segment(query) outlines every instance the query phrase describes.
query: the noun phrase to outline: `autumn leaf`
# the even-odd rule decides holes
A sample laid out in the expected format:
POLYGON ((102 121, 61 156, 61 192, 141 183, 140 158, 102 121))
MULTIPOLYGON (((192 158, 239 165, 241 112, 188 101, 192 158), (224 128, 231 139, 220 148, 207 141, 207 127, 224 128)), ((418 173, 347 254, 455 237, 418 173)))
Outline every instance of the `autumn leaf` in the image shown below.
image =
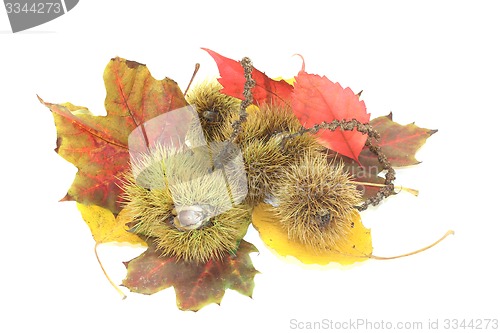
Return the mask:
MULTIPOLYGON (((255 81, 255 86, 252 90, 253 98, 253 103, 258 105, 263 103, 281 105, 288 104, 294 87, 284 80, 274 80, 270 78, 264 73, 254 68, 252 73, 252 77, 255 81)), ((217 64, 221 78, 217 79, 224 88, 220 91, 227 95, 240 99, 244 99, 243 93, 245 81, 244 72, 243 68, 239 62, 225 57, 213 51, 206 48, 201 48, 210 54, 217 64)))
POLYGON ((251 297, 254 286, 254 277, 258 272, 253 266, 249 254, 258 250, 251 244, 242 240, 236 253, 232 256, 227 256, 221 260, 211 260, 206 263, 200 263, 183 261, 173 257, 160 256, 154 245, 150 244, 147 251, 125 264, 128 272, 122 284, 132 291, 148 295, 173 286, 176 293, 178 307, 182 310, 196 311, 209 304, 214 303, 220 304, 226 289, 233 289, 244 295, 251 297))
MULTIPOLYGON (((393 167, 400 167, 414 165, 420 163, 415 157, 416 152, 423 146, 428 138, 438 131, 418 127, 413 123, 406 125, 400 125, 392 120, 392 112, 388 115, 373 119, 370 123, 380 134, 380 140, 376 143, 379 145, 393 167)), ((361 153, 359 159, 363 165, 378 165, 377 157, 372 154, 368 149, 364 149, 361 153)))
POLYGON ((89 227, 93 237, 97 244, 112 242, 121 242, 145 246, 147 245, 140 237, 133 233, 128 231, 127 223, 129 223, 132 219, 128 210, 124 209, 115 217, 113 213, 107 209, 96 205, 86 205, 77 203, 77 207, 81 213, 82 217, 89 227))
MULTIPOLYGON (((335 119, 340 120, 344 119, 348 120, 355 119, 363 123, 368 122, 370 115, 366 113, 366 108, 364 102, 348 88, 344 89, 337 83, 333 83, 325 77, 309 74, 302 70, 295 78, 293 86, 282 79, 278 81, 271 79, 255 68, 251 75, 256 82, 256 86, 252 91, 255 104, 265 103, 288 104, 291 98, 293 111, 304 127, 308 128, 323 122, 330 122, 335 119)), ((204 48, 214 59, 218 66, 221 77, 218 82, 224 87, 221 92, 242 100, 245 80, 243 69, 239 62, 225 57, 213 51, 204 48)), ((345 131, 337 130, 333 132, 322 129, 317 135, 325 146, 341 154, 357 160, 358 156, 366 141, 366 136, 356 131, 345 131)))
MULTIPOLYGON (((324 76, 306 73, 303 69, 296 77, 292 98, 292 110, 305 128, 309 128, 317 124, 324 122, 331 122, 334 120, 350 120, 355 119, 362 123, 368 123, 370 116, 366 111, 365 103, 349 88, 344 88, 338 83, 334 83, 324 76)), ((366 135, 360 133, 356 130, 350 131, 343 131, 338 129, 332 132, 328 130, 321 130, 318 134, 318 138, 324 146, 340 154, 358 161, 358 157, 366 141, 366 135)))
MULTIPOLYGON (((370 121, 370 125, 380 133, 380 139, 373 143, 379 145, 393 167, 401 167, 408 166, 420 163, 415 157, 416 152, 423 146, 427 139, 438 131, 418 127, 414 124, 402 125, 392 121, 392 113, 388 115, 376 118, 370 121)), ((334 153, 332 156, 333 160, 338 159, 342 161, 344 165, 344 169, 352 176, 354 181, 362 184, 358 185, 358 189, 362 192, 364 200, 371 197, 385 184, 385 179, 378 174, 382 171, 382 166, 375 155, 366 146, 360 153, 358 162, 344 156, 339 157, 334 153), (376 184, 379 186, 373 186, 369 184, 376 184)), ((419 191, 399 186, 396 186, 396 191, 404 190, 418 196, 419 191)))
POLYGON ((371 231, 363 226, 359 213, 353 210, 352 217, 352 224, 345 238, 337 244, 332 244, 332 249, 329 251, 317 252, 300 243, 289 239, 287 232, 279 223, 278 219, 269 208, 269 205, 262 204, 253 209, 252 222, 264 243, 278 254, 282 256, 292 256, 306 264, 314 264, 325 265, 334 262, 344 265, 351 264, 369 259, 372 253, 371 231))
MULTIPOLYGON (((107 116, 94 116, 87 108, 76 106, 70 103, 60 104, 47 103, 40 99, 52 112, 57 130, 57 153, 78 168, 74 181, 63 200, 72 200, 87 205, 97 205, 107 209, 116 214, 121 210, 119 199, 122 192, 117 183, 117 176, 129 168, 128 136, 136 127, 141 126, 148 120, 168 111, 186 106, 183 95, 178 86, 173 80, 166 78, 160 81, 153 78, 145 65, 116 57, 109 62, 104 72, 104 80, 107 93, 105 101, 107 116)), ((153 142, 154 138, 143 137, 145 141, 153 142)))

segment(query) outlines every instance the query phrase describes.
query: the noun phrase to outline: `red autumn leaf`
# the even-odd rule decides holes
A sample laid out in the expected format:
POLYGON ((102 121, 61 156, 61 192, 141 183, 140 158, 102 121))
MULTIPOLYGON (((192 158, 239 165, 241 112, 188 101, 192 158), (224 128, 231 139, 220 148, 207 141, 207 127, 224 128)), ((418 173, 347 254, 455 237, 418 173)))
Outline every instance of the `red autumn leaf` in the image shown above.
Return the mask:
MULTIPOLYGON (((416 152, 422 146, 430 136, 437 132, 437 130, 432 130, 419 127, 413 123, 406 125, 400 125, 392 120, 392 112, 388 116, 384 116, 373 119, 370 123, 380 134, 380 140, 377 142, 393 167, 400 167, 414 165, 420 163, 415 157, 416 152)), ((364 149, 361 153, 359 159, 363 165, 369 166, 372 165, 379 165, 377 157, 371 153, 368 149, 364 149)))
POLYGON ((173 286, 176 292, 177 304, 180 309, 196 311, 211 303, 220 304, 226 289, 233 289, 244 295, 251 297, 254 286, 254 277, 258 272, 253 266, 249 254, 258 250, 251 244, 242 240, 236 253, 232 256, 227 256, 221 260, 211 260, 204 264, 179 260, 174 257, 160 256, 153 244, 149 245, 148 249, 138 257, 126 263, 127 275, 122 284, 131 291, 148 295, 173 286))
POLYGON ((153 78, 145 65, 119 58, 114 58, 108 64, 104 72, 104 80, 107 93, 105 101, 107 116, 93 116, 87 108, 75 106, 69 103, 61 104, 53 104, 40 101, 49 108, 52 112, 57 130, 57 145, 56 152, 78 168, 74 181, 63 200, 73 200, 86 205, 97 205, 108 209, 114 213, 118 213, 121 209, 118 199, 122 191, 117 184, 117 176, 129 167, 128 137, 131 131, 148 120, 168 111, 182 107, 186 105, 183 94, 175 82, 167 78, 160 81, 153 78))
MULTIPOLYGON (((324 122, 331 122, 334 120, 350 120, 355 119, 362 123, 368 123, 370 116, 366 111, 365 103, 349 88, 344 88, 338 83, 334 83, 324 76, 315 75, 301 71, 296 77, 292 99, 292 110, 305 128, 309 128, 317 124, 324 122)), ((352 131, 343 131, 339 129, 333 131, 323 130, 318 133, 318 137, 325 147, 357 161, 360 153, 364 146, 367 137, 356 130, 352 131)))
MULTIPOLYGON (((253 103, 258 105, 263 103, 281 105, 288 104, 294 87, 283 80, 277 81, 270 78, 264 73, 254 68, 252 73, 252 77, 255 81, 255 86, 252 90, 253 98, 253 103)), ((243 93, 245 81, 244 72, 243 68, 239 62, 225 57, 209 49, 201 48, 210 54, 217 64, 221 78, 218 79, 219 83, 223 86, 222 93, 240 99, 244 99, 243 93)))

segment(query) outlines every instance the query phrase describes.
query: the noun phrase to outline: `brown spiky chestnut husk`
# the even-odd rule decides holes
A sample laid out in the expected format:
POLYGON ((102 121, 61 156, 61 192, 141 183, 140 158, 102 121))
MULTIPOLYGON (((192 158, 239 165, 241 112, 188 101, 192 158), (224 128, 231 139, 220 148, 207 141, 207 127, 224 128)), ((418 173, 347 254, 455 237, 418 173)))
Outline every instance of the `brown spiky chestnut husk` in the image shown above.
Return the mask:
POLYGON ((325 154, 305 153, 298 163, 289 166, 283 170, 279 183, 273 188, 272 193, 276 203, 273 209, 278 217, 277 222, 281 224, 288 234, 289 239, 297 241, 318 251, 331 250, 341 239, 345 238, 352 221, 350 219, 355 208, 361 201, 361 194, 351 182, 351 178, 344 171, 341 163, 331 164, 325 154))

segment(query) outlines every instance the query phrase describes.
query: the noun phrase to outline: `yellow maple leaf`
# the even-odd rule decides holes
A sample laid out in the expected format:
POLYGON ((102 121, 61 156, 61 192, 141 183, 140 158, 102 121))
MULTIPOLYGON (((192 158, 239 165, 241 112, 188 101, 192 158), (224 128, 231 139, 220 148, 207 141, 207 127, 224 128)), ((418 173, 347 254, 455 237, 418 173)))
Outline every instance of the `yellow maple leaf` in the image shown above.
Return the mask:
POLYGON ((99 264, 104 274, 115 290, 125 299, 126 295, 120 290, 107 274, 99 258, 97 251, 98 244, 113 242, 128 243, 134 245, 138 245, 147 246, 147 244, 138 236, 128 231, 126 224, 131 221, 131 217, 130 212, 126 209, 122 209, 119 214, 115 217, 111 211, 105 208, 95 205, 86 205, 77 202, 77 207, 81 213, 82 217, 89 227, 95 242, 94 251, 99 264))
POLYGON ((132 220, 129 212, 126 208, 121 211, 116 218, 110 210, 96 205, 88 205, 77 203, 77 206, 84 220, 90 228, 93 237, 97 244, 112 242, 123 242, 140 245, 147 246, 145 242, 138 236, 128 231, 126 224, 132 220))
POLYGON ((353 211, 352 218, 352 225, 345 239, 341 242, 332 246, 332 250, 319 252, 312 249, 301 243, 289 239, 287 232, 278 222, 268 205, 261 204, 254 209, 252 219, 252 223, 259 233, 261 238, 266 245, 278 254, 282 256, 292 256, 306 264, 314 264, 325 265, 334 262, 344 265, 347 265, 366 260, 370 258, 373 250, 370 230, 364 227, 361 221, 360 215, 357 211, 353 211))

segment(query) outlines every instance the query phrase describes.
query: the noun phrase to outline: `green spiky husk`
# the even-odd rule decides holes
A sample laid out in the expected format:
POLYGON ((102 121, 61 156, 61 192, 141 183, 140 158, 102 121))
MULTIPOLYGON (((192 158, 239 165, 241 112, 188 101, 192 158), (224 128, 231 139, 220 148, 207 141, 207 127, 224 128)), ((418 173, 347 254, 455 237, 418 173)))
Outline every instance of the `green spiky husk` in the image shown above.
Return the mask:
MULTIPOLYGON (((124 192, 123 199, 133 216, 134 224, 132 231, 147 238, 151 238, 163 255, 172 256, 186 261, 203 262, 213 259, 219 259, 236 250, 247 229, 250 222, 250 208, 243 204, 231 205, 231 201, 240 203, 244 198, 244 193, 232 193, 232 197, 228 198, 228 189, 226 183, 212 174, 207 178, 207 172, 212 166, 211 160, 207 156, 207 152, 204 148, 186 152, 169 150, 163 147, 157 147, 148 154, 143 155, 141 159, 132 162, 132 170, 136 170, 136 174, 130 173, 126 175, 123 185, 124 192), (195 205, 207 205, 221 211, 214 216, 200 229, 185 231, 181 231, 174 226, 172 210, 177 206, 184 207, 195 205)), ((236 175, 228 171, 226 179, 229 183, 237 181, 236 175)))

